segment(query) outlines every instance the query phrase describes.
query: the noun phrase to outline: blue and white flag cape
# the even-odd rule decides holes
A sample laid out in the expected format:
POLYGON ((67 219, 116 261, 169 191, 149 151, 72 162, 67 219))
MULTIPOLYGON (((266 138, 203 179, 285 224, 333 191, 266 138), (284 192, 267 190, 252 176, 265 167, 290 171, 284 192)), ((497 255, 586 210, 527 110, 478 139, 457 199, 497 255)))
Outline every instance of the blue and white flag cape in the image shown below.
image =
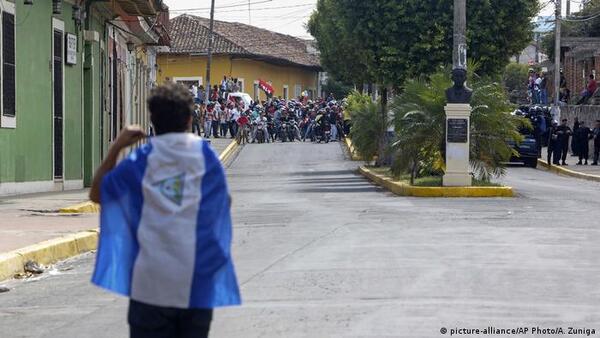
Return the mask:
POLYGON ((101 287, 144 303, 158 306, 180 308, 210 308, 240 304, 241 300, 230 251, 232 236, 229 194, 222 165, 208 143, 190 133, 172 133, 151 138, 149 143, 139 148, 104 177, 101 188, 101 219, 100 236, 95 269, 92 282, 101 287))

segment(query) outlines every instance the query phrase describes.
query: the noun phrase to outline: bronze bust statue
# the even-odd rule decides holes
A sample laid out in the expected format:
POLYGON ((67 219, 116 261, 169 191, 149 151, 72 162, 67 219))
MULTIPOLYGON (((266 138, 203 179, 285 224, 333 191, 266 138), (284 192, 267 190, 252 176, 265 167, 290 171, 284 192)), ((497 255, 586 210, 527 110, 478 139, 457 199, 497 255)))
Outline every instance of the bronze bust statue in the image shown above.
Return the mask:
POLYGON ((447 89, 446 92, 447 103, 470 103, 471 98, 472 94, 472 90, 464 85, 467 77, 467 73, 465 69, 458 68, 452 70, 452 80, 454 84, 451 88, 447 89))

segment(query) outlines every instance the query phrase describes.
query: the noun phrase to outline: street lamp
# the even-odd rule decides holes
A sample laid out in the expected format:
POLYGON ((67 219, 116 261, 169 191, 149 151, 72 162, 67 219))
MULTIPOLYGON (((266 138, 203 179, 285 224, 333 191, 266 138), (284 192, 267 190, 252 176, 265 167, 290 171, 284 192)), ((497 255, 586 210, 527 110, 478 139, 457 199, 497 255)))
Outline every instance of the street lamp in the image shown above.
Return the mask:
POLYGON ((135 46, 134 42, 130 41, 126 43, 127 47, 127 49, 129 52, 133 52, 135 48, 135 46))

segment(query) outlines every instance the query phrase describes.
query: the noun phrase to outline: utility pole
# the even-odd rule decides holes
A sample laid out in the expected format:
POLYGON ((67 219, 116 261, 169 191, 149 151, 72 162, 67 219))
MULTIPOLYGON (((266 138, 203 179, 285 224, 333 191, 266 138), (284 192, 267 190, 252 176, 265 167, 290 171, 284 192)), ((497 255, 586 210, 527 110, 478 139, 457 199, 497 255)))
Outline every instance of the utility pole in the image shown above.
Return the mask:
POLYGON ((442 186, 472 186, 469 164, 470 156, 470 117, 472 108, 470 104, 472 90, 465 86, 467 78, 466 8, 466 0, 454 0, 453 64, 452 76, 453 86, 446 90, 447 103, 444 108, 446 117, 446 138, 445 142, 446 146, 446 168, 442 182, 442 186))
POLYGON ((571 1, 569 0, 567 0, 566 5, 566 16, 569 17, 571 13, 570 7, 571 3, 571 1))
POLYGON ((466 0, 454 0, 454 20, 453 53, 453 69, 467 69, 467 57, 466 34, 466 0))
POLYGON ((560 91, 560 75, 561 47, 561 6, 562 0, 555 0, 555 52, 554 87, 554 106, 552 110, 554 118, 558 120, 560 119, 559 99, 560 91))
POLYGON ((211 3, 210 21, 209 28, 209 42, 207 59, 206 78, 206 89, 205 87, 206 95, 206 104, 210 100, 211 90, 211 81, 210 77, 212 58, 212 54, 214 38, 213 36, 214 22, 214 14, 215 0, 212 0, 211 3))
POLYGON ((249 21, 249 25, 253 24, 251 22, 251 0, 248 0, 248 9, 249 21))

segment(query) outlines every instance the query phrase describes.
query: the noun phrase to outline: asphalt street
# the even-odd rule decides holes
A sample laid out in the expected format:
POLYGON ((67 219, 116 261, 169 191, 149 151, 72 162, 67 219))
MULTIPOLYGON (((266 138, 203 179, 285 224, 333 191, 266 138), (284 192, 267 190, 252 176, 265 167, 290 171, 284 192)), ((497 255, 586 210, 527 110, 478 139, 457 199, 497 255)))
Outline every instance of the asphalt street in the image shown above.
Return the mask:
MULTIPOLYGON (((440 337, 440 328, 474 327, 575 327, 600 329, 600 232, 600 184, 557 176, 543 171, 517 167, 511 168, 503 181, 517 190, 519 196, 511 199, 426 199, 398 197, 380 189, 353 173, 358 163, 349 162, 340 144, 284 144, 246 145, 228 170, 234 206, 234 255, 244 303, 242 307, 216 310, 211 337, 440 337)), ((33 280, 4 282, 12 291, 0 294, 0 337, 127 337, 126 300, 103 292, 89 284, 93 261, 93 253, 60 264, 50 273, 33 280)))

